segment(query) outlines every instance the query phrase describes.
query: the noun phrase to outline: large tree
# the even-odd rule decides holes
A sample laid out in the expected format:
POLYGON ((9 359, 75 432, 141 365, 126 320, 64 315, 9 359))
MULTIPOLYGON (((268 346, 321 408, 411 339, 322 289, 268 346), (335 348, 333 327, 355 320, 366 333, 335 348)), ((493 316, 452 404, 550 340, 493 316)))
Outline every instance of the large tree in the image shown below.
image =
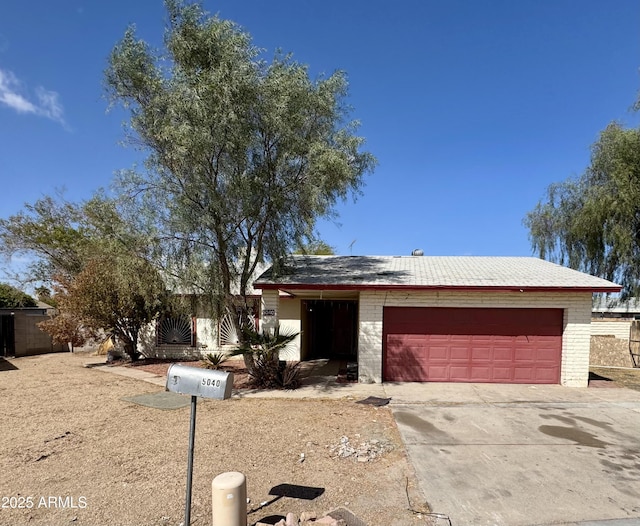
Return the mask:
POLYGON ((638 295, 640 291, 640 129, 624 127, 617 123, 612 123, 602 133, 591 149, 591 162, 581 177, 567 180, 549 187, 546 197, 526 217, 525 224, 529 229, 533 247, 542 258, 549 259, 617 282, 623 286, 623 296, 638 295))
POLYGON ((333 215, 336 202, 359 192, 364 174, 374 168, 375 158, 362 150, 364 140, 355 134, 357 123, 348 119, 346 75, 340 70, 325 78, 311 79, 307 67, 280 53, 266 61, 245 31, 232 22, 209 16, 198 3, 190 4, 167 0, 168 22, 162 51, 153 50, 129 28, 111 53, 106 74, 107 91, 112 104, 121 104, 130 111, 128 139, 149 153, 143 173, 130 170, 121 174, 117 184, 129 198, 129 218, 147 229, 157 229, 158 261, 164 262, 167 271, 200 294, 209 294, 223 310, 247 313, 246 295, 258 263, 269 260, 279 270, 291 251, 313 237, 315 224, 318 217, 333 215))
POLYGON ((53 275, 73 276, 81 270, 89 236, 87 230, 87 225, 83 224, 81 207, 66 201, 60 196, 45 196, 31 204, 25 204, 24 209, 11 217, 0 219, 0 253, 9 258, 18 255, 27 256, 30 262, 27 274, 33 282, 49 282, 53 275))
POLYGON ((6 283, 0 283, 0 308, 8 309, 30 307, 36 307, 37 303, 31 296, 16 288, 6 283))
POLYGON ((156 269, 145 260, 122 250, 101 250, 87 260, 81 272, 66 284, 57 297, 58 307, 62 316, 56 329, 68 328, 70 322, 77 321, 73 335, 79 335, 78 328, 89 328, 102 331, 112 336, 122 345, 125 352, 132 360, 136 360, 140 355, 138 344, 140 332, 165 309, 167 303, 164 283, 156 269))
POLYGON ((54 299, 60 315, 42 325, 57 341, 78 345, 89 336, 101 332, 112 336, 132 359, 138 358, 137 342, 140 330, 163 310, 167 301, 165 284, 159 272, 145 259, 149 241, 120 219, 115 203, 101 195, 97 195, 89 201, 81 204, 74 204, 48 196, 39 200, 14 216, 0 220, 0 253, 10 256, 19 253, 28 255, 32 262, 27 272, 31 280, 51 287, 55 292, 54 299))

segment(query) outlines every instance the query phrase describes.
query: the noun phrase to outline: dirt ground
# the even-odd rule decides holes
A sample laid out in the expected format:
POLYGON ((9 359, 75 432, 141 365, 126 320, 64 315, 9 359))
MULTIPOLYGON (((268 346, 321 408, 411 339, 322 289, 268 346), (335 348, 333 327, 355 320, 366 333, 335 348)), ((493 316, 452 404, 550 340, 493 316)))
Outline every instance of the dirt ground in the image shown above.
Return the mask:
MULTIPOLYGON (((190 407, 173 410, 158 410, 122 400, 126 397, 161 391, 158 386, 82 366, 89 356, 69 353, 19 358, 0 364, 0 407, 3 417, 3 443, 0 449, 0 525, 177 526, 183 521, 190 407)), ((224 401, 202 400, 198 402, 193 486, 192 525, 201 526, 211 524, 211 479, 225 471, 240 471, 247 476, 249 523, 290 512, 315 511, 320 514, 344 506, 370 526, 425 524, 425 520, 407 508, 425 511, 424 499, 419 493, 389 409, 357 404, 352 400, 321 400, 233 399, 224 401), (375 439, 392 447, 391 451, 370 462, 357 462, 348 458, 337 458, 331 450, 345 435, 353 443, 375 439), (312 500, 283 497, 259 509, 260 504, 276 498, 268 493, 281 483, 318 488, 321 495, 312 500)))
POLYGON ((624 387, 640 391, 640 369, 635 369, 625 368, 625 369, 610 367, 604 367, 590 366, 590 382, 592 379, 601 380, 605 380, 612 383, 616 387, 624 387))

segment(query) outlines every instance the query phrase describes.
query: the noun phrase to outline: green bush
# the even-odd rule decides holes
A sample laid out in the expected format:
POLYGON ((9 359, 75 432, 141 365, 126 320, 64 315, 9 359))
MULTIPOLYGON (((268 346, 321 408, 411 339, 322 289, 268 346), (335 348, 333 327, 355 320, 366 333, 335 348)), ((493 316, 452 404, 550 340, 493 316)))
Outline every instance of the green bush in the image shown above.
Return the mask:
POLYGON ((0 283, 0 308, 6 308, 10 309, 13 308, 36 307, 37 303, 31 296, 10 285, 4 283, 0 283))
POLYGON ((272 331, 257 332, 253 327, 243 328, 242 341, 230 354, 243 356, 252 385, 257 388, 271 389, 275 388, 294 389, 300 386, 300 369, 298 363, 288 363, 280 360, 280 352, 285 351, 291 342, 298 336, 299 332, 288 330, 281 331, 279 326, 272 331))
POLYGON ((224 353, 220 352, 214 353, 208 353, 201 361, 206 368, 216 370, 220 369, 223 364, 228 360, 228 356, 224 353))

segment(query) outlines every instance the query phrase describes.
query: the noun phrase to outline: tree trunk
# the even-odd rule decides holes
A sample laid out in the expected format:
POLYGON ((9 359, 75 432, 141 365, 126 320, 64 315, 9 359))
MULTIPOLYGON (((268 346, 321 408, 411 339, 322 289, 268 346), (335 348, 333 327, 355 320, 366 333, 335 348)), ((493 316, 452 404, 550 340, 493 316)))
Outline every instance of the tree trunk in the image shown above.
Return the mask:
POLYGON ((141 354, 137 349, 137 342, 135 338, 136 337, 132 338, 127 335, 120 335, 119 338, 123 344, 124 351, 131 360, 133 362, 137 361, 140 358, 141 354))
POLYGON ((243 356, 243 360, 246 368, 249 375, 254 376, 255 370, 255 362, 254 355, 251 353, 244 353, 243 356))
MULTIPOLYGON (((248 342, 246 332, 247 327, 255 328, 253 320, 249 315, 246 298, 242 298, 239 302, 237 297, 233 297, 227 300, 226 308, 233 322, 238 339, 238 346, 245 346, 248 342)), ((255 361, 253 353, 246 351, 243 355, 243 360, 248 373, 252 376, 255 371, 255 361)))

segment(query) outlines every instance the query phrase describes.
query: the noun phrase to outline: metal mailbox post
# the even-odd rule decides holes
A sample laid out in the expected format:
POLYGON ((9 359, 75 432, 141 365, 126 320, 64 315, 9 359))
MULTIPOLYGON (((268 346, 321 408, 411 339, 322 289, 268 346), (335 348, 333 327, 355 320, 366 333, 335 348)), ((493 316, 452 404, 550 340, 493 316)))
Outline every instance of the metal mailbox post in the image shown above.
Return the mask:
POLYGON ((186 492, 185 513, 184 526, 190 526, 191 498, 193 465, 197 396, 221 400, 230 398, 233 386, 233 373, 187 366, 179 364, 174 364, 169 367, 167 374, 166 390, 172 392, 191 396, 191 409, 186 492))

